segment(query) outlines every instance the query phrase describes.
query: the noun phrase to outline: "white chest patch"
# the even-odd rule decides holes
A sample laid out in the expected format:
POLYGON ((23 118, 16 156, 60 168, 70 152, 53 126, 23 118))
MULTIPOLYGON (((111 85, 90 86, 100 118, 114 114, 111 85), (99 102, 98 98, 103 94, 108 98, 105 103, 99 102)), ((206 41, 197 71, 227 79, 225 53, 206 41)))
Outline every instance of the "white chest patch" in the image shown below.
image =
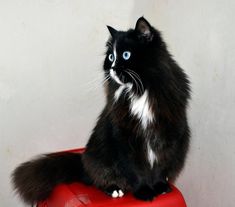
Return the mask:
POLYGON ((153 168, 154 163, 158 161, 157 158, 156 154, 154 153, 151 147, 149 141, 147 144, 147 156, 149 157, 147 157, 150 164, 151 168, 153 168))
POLYGON ((131 101, 130 106, 130 108, 132 115, 136 116, 140 119, 142 127, 145 129, 146 129, 147 125, 153 121, 154 120, 154 116, 150 107, 150 104, 148 98, 148 92, 146 89, 143 95, 139 97, 132 95, 130 97, 131 101))

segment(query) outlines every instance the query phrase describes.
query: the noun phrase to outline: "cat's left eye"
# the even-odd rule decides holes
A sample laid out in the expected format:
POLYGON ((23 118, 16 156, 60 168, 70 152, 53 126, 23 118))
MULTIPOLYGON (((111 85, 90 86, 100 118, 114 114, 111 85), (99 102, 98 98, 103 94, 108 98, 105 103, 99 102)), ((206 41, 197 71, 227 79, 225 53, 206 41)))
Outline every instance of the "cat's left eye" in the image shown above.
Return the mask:
POLYGON ((128 60, 130 58, 131 54, 131 52, 130 51, 126 51, 122 53, 124 54, 122 55, 124 60, 128 60))
POLYGON ((114 61, 114 57, 113 54, 109 54, 108 58, 112 63, 114 61))

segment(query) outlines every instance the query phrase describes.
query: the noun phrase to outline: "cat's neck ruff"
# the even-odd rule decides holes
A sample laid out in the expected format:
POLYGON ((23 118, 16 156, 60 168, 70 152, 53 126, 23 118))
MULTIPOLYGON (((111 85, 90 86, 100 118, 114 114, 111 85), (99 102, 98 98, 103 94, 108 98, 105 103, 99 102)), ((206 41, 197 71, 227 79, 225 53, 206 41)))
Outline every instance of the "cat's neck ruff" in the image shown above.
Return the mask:
POLYGON ((131 114, 139 119, 144 130, 145 129, 146 129, 149 123, 153 122, 154 120, 154 115, 151 108, 149 98, 149 94, 148 90, 145 90, 143 94, 140 96, 137 95, 132 92, 131 90, 133 86, 133 84, 129 83, 123 83, 117 75, 115 71, 111 68, 110 71, 110 75, 113 80, 120 85, 118 89, 116 90, 114 94, 114 99, 116 103, 125 89, 127 94, 129 94, 130 104, 130 112, 131 114))
POLYGON ((120 85, 118 89, 115 91, 114 96, 114 100, 116 103, 122 94, 126 96, 130 101, 129 105, 130 113, 130 114, 138 119, 139 119, 143 129, 145 130, 149 124, 153 122, 154 120, 154 114, 151 108, 149 99, 149 95, 147 90, 145 90, 143 94, 140 96, 135 95, 131 90, 133 85, 131 84, 123 84, 125 85, 120 85), (122 92, 126 91, 125 92, 125 93, 122 92))

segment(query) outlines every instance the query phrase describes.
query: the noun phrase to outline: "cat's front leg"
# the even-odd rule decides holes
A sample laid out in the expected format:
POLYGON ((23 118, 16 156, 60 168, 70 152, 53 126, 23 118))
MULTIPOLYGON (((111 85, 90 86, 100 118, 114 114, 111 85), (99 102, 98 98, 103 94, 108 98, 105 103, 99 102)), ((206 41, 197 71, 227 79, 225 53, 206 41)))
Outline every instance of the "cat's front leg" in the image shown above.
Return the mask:
POLYGON ((153 200, 156 196, 166 193, 171 192, 172 190, 167 180, 161 179, 158 180, 158 181, 154 183, 153 187, 145 184, 140 185, 139 187, 135 189, 134 193, 133 193, 136 198, 143 200, 149 201, 153 200))
POLYGON ((165 179, 160 179, 162 180, 158 180, 156 183, 155 181, 154 188, 156 195, 160 195, 166 193, 173 191, 172 190, 167 180, 165 179))
POLYGON ((148 201, 152 201, 156 195, 156 193, 155 189, 150 186, 146 184, 140 186, 136 189, 135 189, 133 193, 136 198, 141 200, 148 201))
POLYGON ((147 184, 143 178, 142 176, 141 178, 139 171, 134 164, 135 163, 131 161, 126 159, 120 159, 117 166, 121 174, 125 179, 128 186, 127 189, 131 191, 135 197, 136 198, 140 200, 148 201, 152 201, 156 195, 155 189, 151 186, 147 184), (121 162, 124 161, 126 162, 121 162))

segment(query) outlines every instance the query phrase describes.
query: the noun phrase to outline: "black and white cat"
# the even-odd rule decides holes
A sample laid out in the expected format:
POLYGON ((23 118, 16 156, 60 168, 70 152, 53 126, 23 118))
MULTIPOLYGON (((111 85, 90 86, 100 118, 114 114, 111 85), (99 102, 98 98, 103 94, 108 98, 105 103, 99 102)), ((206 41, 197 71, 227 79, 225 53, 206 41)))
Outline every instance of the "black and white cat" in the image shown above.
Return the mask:
POLYGON ((103 67, 106 80, 105 87, 107 101, 87 144, 85 153, 81 155, 73 153, 48 154, 20 165, 13 173, 13 183, 16 190, 26 203, 32 204, 45 199, 49 196, 53 188, 58 184, 78 181, 94 185, 113 197, 121 197, 128 191, 132 192, 135 197, 142 200, 152 200, 155 196, 171 190, 167 180, 173 181, 178 175, 184 164, 189 144, 190 131, 188 127, 186 109, 190 95, 189 81, 186 75, 173 59, 169 53, 160 33, 149 24, 142 16, 137 22, 135 28, 127 31, 118 31, 108 25, 111 36, 107 43, 107 50, 103 67))

